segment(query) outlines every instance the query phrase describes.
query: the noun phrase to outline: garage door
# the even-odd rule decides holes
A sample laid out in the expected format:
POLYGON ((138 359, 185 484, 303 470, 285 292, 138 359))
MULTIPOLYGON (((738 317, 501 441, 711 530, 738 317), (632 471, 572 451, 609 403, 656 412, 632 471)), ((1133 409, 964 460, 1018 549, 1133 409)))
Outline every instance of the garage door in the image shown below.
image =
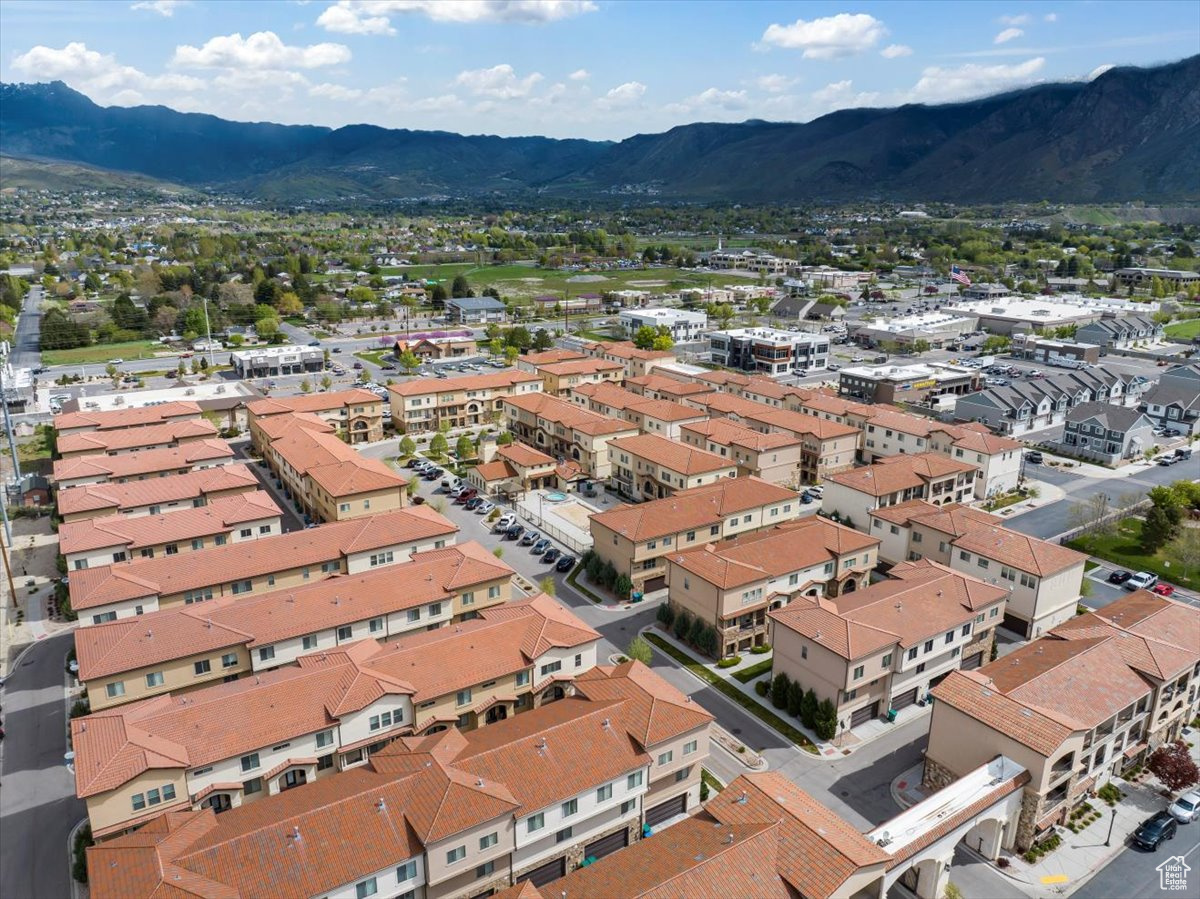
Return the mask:
POLYGON ((545 864, 519 877, 516 882, 530 881, 534 886, 543 886, 565 875, 566 871, 566 861, 565 857, 545 864))
POLYGON ((983 660, 983 652, 982 650, 975 654, 964 658, 961 666, 962 670, 973 670, 981 667, 983 660))
POLYGON ((679 796, 648 809, 645 814, 646 824, 652 827, 675 816, 686 812, 687 793, 679 796))
POLYGON ((648 594, 660 590, 665 589, 667 585, 665 575, 648 579, 644 584, 643 588, 643 592, 648 594))
POLYGON ((910 706, 916 702, 918 693, 918 688, 914 687, 912 689, 896 695, 892 699, 891 708, 898 710, 910 706))
POLYGON ((851 728, 858 726, 878 717, 879 706, 879 702, 877 701, 854 711, 851 716, 850 723, 851 728))
POLYGON ((598 859, 624 848, 628 845, 628 829, 623 829, 585 846, 584 853, 584 858, 598 859))

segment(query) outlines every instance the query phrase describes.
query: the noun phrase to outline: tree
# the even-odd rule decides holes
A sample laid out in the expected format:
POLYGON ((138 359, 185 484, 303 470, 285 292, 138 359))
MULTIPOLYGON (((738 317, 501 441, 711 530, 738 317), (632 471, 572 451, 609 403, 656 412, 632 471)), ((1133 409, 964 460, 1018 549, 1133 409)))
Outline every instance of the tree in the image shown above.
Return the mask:
POLYGON ((307 394, 312 391, 312 386, 308 379, 304 378, 300 384, 300 389, 302 393, 307 394))
POLYGON ((444 308, 445 300, 449 298, 445 287, 441 284, 435 284, 430 291, 430 299, 432 308, 439 310, 444 308))
POLYGON ((913 354, 918 355, 925 352, 928 352, 931 348, 929 341, 922 339, 918 339, 913 342, 911 349, 913 354))
POLYGON ((805 693, 802 699, 800 710, 800 718, 804 726, 810 729, 814 729, 818 705, 818 701, 814 690, 810 688, 805 693))
POLYGON ((793 681, 789 686, 787 698, 787 710, 788 714, 794 717, 799 716, 805 691, 798 681, 793 681))
POLYGON ((982 350, 986 353, 995 353, 1007 351, 1011 344, 1011 339, 1003 335, 991 335, 982 343, 982 350))
POLYGON ((691 628, 693 617, 687 610, 683 610, 677 616, 673 625, 673 631, 674 635, 677 640, 683 640, 691 628))
POLYGON ((771 681, 770 700, 772 705, 777 709, 786 709, 788 693, 791 684, 788 675, 783 672, 778 672, 771 681))
POLYGON ((552 597, 556 595, 556 582, 552 576, 544 576, 539 583, 539 588, 542 593, 552 597))
POLYGON ((456 298, 474 297, 474 293, 469 283, 464 275, 460 274, 453 278, 450 290, 451 297, 456 298))
POLYGON ((1200 779, 1200 771, 1190 755, 1189 748, 1183 740, 1178 739, 1162 745, 1152 753, 1148 762, 1148 768, 1163 784, 1169 791, 1173 793, 1197 783, 1200 779))
POLYGON ((303 314, 304 309, 303 304, 299 296, 294 292, 289 291, 281 294, 277 301, 277 308, 280 314, 286 316, 295 316, 303 314))
POLYGON ((655 327, 647 325, 643 325, 636 330, 633 336, 632 341, 637 348, 647 350, 652 349, 655 340, 658 335, 658 331, 655 327))
POLYGON ((474 453, 474 446, 470 438, 465 435, 461 435, 456 442, 455 453, 460 461, 473 457, 474 453))
POLYGON ((1180 528, 1179 534, 1167 545, 1166 552, 1184 569, 1180 580, 1192 581, 1192 577, 1200 568, 1200 529, 1191 527, 1180 528))
POLYGON ((410 457, 416 452, 416 446, 411 437, 406 435, 399 441, 399 452, 402 457, 410 457))
POLYGON ((411 373, 421 366, 421 361, 412 350, 406 350, 398 356, 398 362, 401 367, 407 373, 411 373))
POLYGON ((821 740, 831 740, 836 736, 837 728, 837 711, 831 700, 825 698, 818 705, 814 723, 814 731, 821 740))
POLYGON ((629 658, 640 662, 646 665, 650 665, 652 660, 652 648, 648 641, 644 639, 641 635, 636 635, 629 644, 626 650, 625 655, 629 658))
POLYGON ((436 458, 441 458, 448 450, 448 442, 444 434, 439 431, 431 440, 429 446, 429 453, 436 458))
POLYGON ((704 621, 696 617, 692 622, 688 635, 688 642, 698 647, 701 643, 702 638, 705 625, 704 621))
POLYGON ((328 375, 324 375, 321 380, 321 385, 324 390, 328 391, 333 383, 332 378, 328 375))
POLYGON ((1177 526, 1169 511, 1162 507, 1155 505, 1149 509, 1144 520, 1141 533, 1141 549, 1148 554, 1154 554, 1165 545, 1172 540, 1177 526))
POLYGON ((514 439, 511 433, 512 432, 504 431, 497 438, 497 445, 502 446, 511 445, 514 439))
POLYGON ((276 338, 280 332, 280 323, 278 318, 271 317, 256 320, 255 327, 256 332, 261 339, 270 341, 276 338))
POLYGON ((629 598, 633 588, 632 581, 627 574, 622 573, 617 576, 613 584, 613 591, 619 598, 624 599, 629 598))
POLYGON ((543 328, 539 328, 533 335, 531 347, 536 351, 544 351, 550 349, 553 345, 553 340, 549 332, 543 328))

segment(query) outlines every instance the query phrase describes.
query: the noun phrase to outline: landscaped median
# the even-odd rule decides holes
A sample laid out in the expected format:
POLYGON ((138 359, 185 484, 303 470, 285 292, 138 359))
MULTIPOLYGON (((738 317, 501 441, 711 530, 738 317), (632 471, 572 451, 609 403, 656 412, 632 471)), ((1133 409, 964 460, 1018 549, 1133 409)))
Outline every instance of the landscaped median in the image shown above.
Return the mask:
POLYGON ((646 631, 643 636, 655 647, 669 656, 734 702, 758 718, 765 724, 805 750, 814 754, 818 752, 817 748, 807 736, 761 704, 732 685, 728 681, 712 672, 705 666, 652 631, 646 631))
POLYGON ((1183 544, 1168 544, 1154 553, 1146 553, 1142 545, 1142 530, 1145 523, 1142 519, 1130 517, 1122 520, 1110 532, 1086 534, 1068 541, 1066 545, 1071 548, 1108 561, 1119 567, 1132 571, 1147 571, 1173 584, 1196 589, 1200 584, 1200 574, 1194 561, 1182 558, 1179 554, 1179 547, 1183 544))

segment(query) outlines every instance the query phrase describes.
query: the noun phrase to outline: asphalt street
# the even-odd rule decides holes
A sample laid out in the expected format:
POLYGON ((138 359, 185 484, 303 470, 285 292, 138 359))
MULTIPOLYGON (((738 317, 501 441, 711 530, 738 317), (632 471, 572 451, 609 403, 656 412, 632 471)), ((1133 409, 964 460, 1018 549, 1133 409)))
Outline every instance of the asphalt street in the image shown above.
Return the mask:
POLYGON ((1200 895, 1200 844, 1200 822, 1180 827, 1174 840, 1163 845, 1158 852, 1148 852, 1130 846, 1125 849, 1073 894, 1074 899, 1165 899, 1172 896, 1181 899, 1198 899, 1200 895), (1183 856, 1191 870, 1187 873, 1186 890, 1166 891, 1161 888, 1158 866, 1172 856, 1183 856))
POLYGON ((74 776, 63 763, 66 750, 66 711, 64 701, 65 658, 74 640, 70 631, 35 644, 11 672, 3 688, 5 734, 0 778, 0 895, 6 899, 64 899, 71 895, 67 840, 71 829, 87 815, 84 803, 75 798, 74 776))
POLYGON ((14 368, 32 368, 40 365, 39 338, 40 340, 41 304, 43 297, 43 288, 39 285, 33 285, 25 297, 12 342, 12 352, 9 360, 14 368))

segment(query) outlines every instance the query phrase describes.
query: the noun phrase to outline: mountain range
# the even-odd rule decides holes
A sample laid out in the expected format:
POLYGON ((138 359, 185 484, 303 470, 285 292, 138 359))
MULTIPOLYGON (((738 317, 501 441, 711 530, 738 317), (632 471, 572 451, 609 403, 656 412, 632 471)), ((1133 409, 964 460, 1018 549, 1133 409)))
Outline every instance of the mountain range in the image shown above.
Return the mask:
POLYGON ((1089 81, 1045 84, 968 102, 837 111, 806 123, 695 123, 615 142, 529 137, 495 137, 358 125, 337 128, 235 122, 158 106, 102 107, 60 82, 0 85, 0 154, 26 159, 63 162, 135 174, 190 187, 231 191, 277 203, 486 195, 571 198, 622 196, 658 201, 781 203, 875 199, 905 201, 1189 202, 1200 199, 1200 55, 1154 68, 1113 68, 1089 81))

